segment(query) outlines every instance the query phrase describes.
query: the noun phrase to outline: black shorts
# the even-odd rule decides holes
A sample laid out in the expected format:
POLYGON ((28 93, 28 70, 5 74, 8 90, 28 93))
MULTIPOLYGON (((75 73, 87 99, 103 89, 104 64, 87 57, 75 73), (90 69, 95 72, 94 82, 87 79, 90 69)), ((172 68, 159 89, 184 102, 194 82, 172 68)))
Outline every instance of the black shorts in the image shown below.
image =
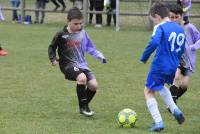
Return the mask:
POLYGON ((79 74, 84 73, 86 75, 87 81, 89 81, 93 79, 95 79, 95 77, 93 73, 89 70, 88 69, 84 69, 78 68, 74 66, 69 66, 71 67, 67 66, 60 66, 61 72, 65 75, 65 79, 72 80, 72 81, 76 81, 77 77, 79 74))

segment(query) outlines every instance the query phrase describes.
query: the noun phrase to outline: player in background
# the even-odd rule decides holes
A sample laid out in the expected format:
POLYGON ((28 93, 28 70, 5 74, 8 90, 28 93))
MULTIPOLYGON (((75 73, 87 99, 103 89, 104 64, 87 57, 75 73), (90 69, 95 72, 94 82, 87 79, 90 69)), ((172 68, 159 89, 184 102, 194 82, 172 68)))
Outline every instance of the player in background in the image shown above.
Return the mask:
POLYGON ((79 9, 75 7, 69 10, 67 18, 68 19, 68 23, 60 32, 56 33, 50 45, 49 44, 48 52, 49 58, 53 66, 59 64, 61 72, 64 74, 66 79, 77 82, 77 86, 76 88, 79 105, 80 113, 86 116, 93 116, 94 112, 90 110, 89 105, 90 102, 93 98, 96 93, 97 86, 97 82, 95 77, 94 75, 88 66, 88 65, 85 58, 85 53, 87 52, 88 53, 99 60, 103 63, 106 63, 106 60, 102 53, 96 50, 94 44, 84 29, 82 28, 83 16, 79 9), (56 54, 56 50, 57 50, 59 58, 59 61, 57 58, 56 54))
MULTIPOLYGON (((9 53, 4 50, 3 49, 0 43, 0 56, 5 56, 9 53)), ((1 10, 1 5, 0 7, 0 22, 5 20, 5 19, 1 10)))
POLYGON ((169 88, 165 87, 165 83, 172 84, 175 73, 177 68, 179 64, 180 58, 184 51, 185 35, 182 27, 178 24, 174 22, 171 22, 168 16, 169 12, 166 6, 156 1, 152 6, 150 10, 150 17, 156 25, 154 27, 153 33, 151 38, 148 44, 141 57, 140 61, 145 64, 148 60, 151 54, 156 50, 155 55, 153 60, 147 77, 145 86, 144 93, 145 98, 147 107, 154 121, 149 131, 160 131, 164 129, 164 125, 163 120, 159 111, 157 102, 155 96, 155 92, 158 92, 160 96, 164 102, 169 108, 171 112, 179 124, 181 124, 185 121, 183 114, 174 102, 170 93, 169 88))
POLYGON ((186 23, 190 22, 189 21, 189 9, 190 9, 192 5, 191 0, 177 0, 177 4, 178 4, 182 7, 183 13, 183 19, 185 22, 186 23))
POLYGON ((179 23, 184 28, 185 36, 186 36, 185 51, 183 55, 182 56, 180 64, 178 68, 177 69, 173 84, 170 88, 171 93, 173 97, 174 102, 176 103, 177 99, 179 98, 187 91, 189 83, 190 78, 195 71, 196 61, 196 50, 199 49, 200 49, 200 33, 196 27, 192 24, 188 22, 183 21, 183 13, 182 9, 179 5, 173 4, 174 5, 169 5, 170 15, 170 19, 179 23))

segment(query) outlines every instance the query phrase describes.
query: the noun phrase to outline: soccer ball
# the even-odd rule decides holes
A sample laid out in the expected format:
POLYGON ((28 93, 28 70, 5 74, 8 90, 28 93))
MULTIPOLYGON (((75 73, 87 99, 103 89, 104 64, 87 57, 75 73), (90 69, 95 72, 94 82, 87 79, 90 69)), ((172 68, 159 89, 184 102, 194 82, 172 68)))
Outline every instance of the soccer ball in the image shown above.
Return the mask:
POLYGON ((136 112, 131 109, 127 108, 122 110, 118 113, 117 119, 118 125, 121 127, 126 128, 130 128, 134 127, 137 120, 137 117, 136 112))

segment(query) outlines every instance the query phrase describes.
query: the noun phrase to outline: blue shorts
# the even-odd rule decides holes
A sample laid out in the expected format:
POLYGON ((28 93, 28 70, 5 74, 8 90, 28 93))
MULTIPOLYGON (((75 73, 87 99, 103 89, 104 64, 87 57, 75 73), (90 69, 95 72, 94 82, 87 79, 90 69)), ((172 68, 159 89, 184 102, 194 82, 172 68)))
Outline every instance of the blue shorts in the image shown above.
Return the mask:
POLYGON ((167 85, 168 84, 172 84, 175 76, 175 72, 174 74, 164 74, 149 72, 149 74, 148 74, 145 86, 151 90, 161 90, 166 82, 167 85))

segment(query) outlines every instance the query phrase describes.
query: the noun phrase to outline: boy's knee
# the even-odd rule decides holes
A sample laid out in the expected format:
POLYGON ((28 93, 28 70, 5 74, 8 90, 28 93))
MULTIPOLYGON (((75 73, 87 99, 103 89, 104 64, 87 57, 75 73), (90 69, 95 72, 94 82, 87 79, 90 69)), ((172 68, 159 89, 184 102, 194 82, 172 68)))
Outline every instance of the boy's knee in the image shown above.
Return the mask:
POLYGON ((92 81, 89 85, 88 83, 88 88, 92 91, 96 91, 98 87, 98 84, 95 80, 93 83, 92 81))
POLYGON ((94 83, 92 84, 90 89, 93 91, 96 91, 98 87, 98 84, 96 83, 94 83))
POLYGON ((87 80, 87 79, 84 73, 82 73, 78 75, 77 79, 77 83, 80 84, 86 84, 87 80))

